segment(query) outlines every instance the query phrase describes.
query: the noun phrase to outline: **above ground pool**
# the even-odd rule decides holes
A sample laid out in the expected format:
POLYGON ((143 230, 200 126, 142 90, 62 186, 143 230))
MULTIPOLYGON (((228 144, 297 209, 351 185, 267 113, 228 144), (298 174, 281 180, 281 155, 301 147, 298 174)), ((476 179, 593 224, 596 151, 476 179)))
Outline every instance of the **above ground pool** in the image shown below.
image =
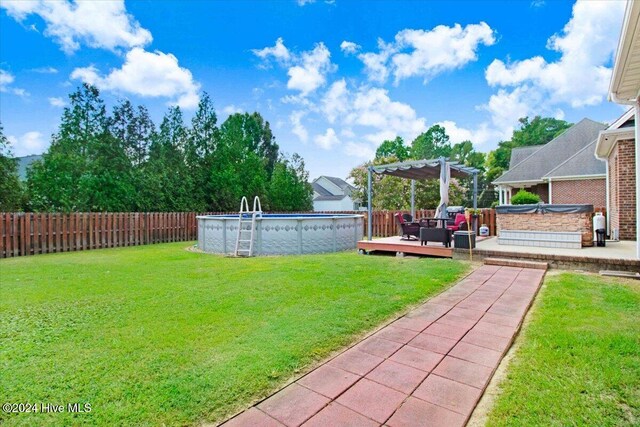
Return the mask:
MULTIPOLYGON (((264 214, 256 219, 253 255, 277 255, 323 253, 355 249, 358 241, 363 238, 364 226, 364 220, 363 215, 346 214, 264 214)), ((234 254, 238 231, 239 221, 238 215, 208 215, 197 217, 198 223, 198 248, 208 253, 229 254, 234 254)))

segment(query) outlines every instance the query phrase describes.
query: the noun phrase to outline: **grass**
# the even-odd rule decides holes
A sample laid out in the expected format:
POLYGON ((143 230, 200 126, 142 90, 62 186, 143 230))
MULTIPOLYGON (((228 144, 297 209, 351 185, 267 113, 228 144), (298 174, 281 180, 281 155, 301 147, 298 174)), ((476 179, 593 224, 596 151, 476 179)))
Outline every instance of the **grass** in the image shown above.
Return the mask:
POLYGON ((467 271, 467 265, 449 260, 362 256, 352 253, 303 256, 233 259, 184 251, 187 243, 172 244, 35 256, 0 261, 0 402, 91 403, 92 411, 87 414, 0 414, 0 425, 188 425, 218 421, 278 388, 281 384, 387 319, 443 289, 467 271))
POLYGON ((548 275, 529 324, 508 370, 506 380, 500 385, 501 391, 489 416, 487 426, 622 426, 640 425, 640 287, 637 281, 601 277, 593 274, 563 273, 548 275))

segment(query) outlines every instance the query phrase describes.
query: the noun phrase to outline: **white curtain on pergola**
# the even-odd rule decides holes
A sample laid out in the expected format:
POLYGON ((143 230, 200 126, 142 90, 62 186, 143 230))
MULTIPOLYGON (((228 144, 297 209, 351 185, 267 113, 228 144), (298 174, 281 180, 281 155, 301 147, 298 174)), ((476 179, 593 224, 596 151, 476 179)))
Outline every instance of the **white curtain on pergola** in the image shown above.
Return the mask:
POLYGON ((450 163, 443 161, 440 168, 440 202, 436 210, 435 215, 436 218, 448 218, 447 207, 449 203, 449 187, 451 175, 450 172, 450 163))

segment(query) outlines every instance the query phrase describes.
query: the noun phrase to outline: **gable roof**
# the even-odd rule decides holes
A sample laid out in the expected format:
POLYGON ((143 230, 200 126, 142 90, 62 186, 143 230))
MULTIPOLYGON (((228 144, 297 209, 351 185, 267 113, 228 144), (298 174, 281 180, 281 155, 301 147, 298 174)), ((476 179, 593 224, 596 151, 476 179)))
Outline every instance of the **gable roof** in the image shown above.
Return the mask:
POLYGON ((511 154, 509 169, 513 169, 515 166, 534 153, 539 149, 540 149, 541 145, 534 146, 530 146, 518 147, 512 149, 511 154))
POLYGON ((341 179, 341 178, 326 176, 321 176, 328 180, 343 190, 355 190, 355 187, 354 187, 347 182, 341 179))
MULTIPOLYGON (((598 132, 606 128, 605 124, 593 121, 585 118, 580 121, 546 144, 541 146, 537 151, 506 172, 493 182, 497 184, 531 182, 531 183, 542 182, 545 175, 555 169, 587 145, 594 141, 598 136, 598 132)), ((562 177, 567 174, 561 173, 562 177)), ((585 175, 583 172, 578 175, 585 175)))
MULTIPOLYGON (((322 201, 341 200, 350 195, 353 191, 357 190, 353 186, 340 178, 327 176, 320 176, 313 181, 311 185, 317 196, 314 197, 313 201, 322 201), (330 191, 321 185, 319 182, 321 178, 324 178, 342 190, 342 194, 335 194, 330 191)), ((335 191, 335 189, 331 191, 335 191)))
POLYGON ((604 177, 606 174, 606 167, 605 163, 597 159, 593 154, 597 141, 596 139, 568 159, 546 174, 544 178, 550 178, 569 177, 591 175, 601 175, 604 177))
POLYGON ((323 187, 314 181, 313 183, 312 181, 312 187, 314 191, 315 192, 321 196, 330 196, 333 194, 331 193, 323 187))

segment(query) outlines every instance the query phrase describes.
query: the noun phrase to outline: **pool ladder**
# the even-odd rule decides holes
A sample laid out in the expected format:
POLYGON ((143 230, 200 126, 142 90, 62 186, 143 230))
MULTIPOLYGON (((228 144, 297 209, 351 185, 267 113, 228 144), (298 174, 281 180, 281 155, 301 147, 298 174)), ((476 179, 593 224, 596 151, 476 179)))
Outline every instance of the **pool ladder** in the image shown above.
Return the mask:
POLYGON ((253 249, 256 218, 262 218, 262 212, 260 200, 258 196, 255 196, 253 203, 253 210, 249 210, 248 201, 246 197, 242 197, 239 215, 238 232, 235 249, 235 256, 242 256, 249 257, 253 255, 253 249), (248 224, 250 228, 246 228, 248 224))

